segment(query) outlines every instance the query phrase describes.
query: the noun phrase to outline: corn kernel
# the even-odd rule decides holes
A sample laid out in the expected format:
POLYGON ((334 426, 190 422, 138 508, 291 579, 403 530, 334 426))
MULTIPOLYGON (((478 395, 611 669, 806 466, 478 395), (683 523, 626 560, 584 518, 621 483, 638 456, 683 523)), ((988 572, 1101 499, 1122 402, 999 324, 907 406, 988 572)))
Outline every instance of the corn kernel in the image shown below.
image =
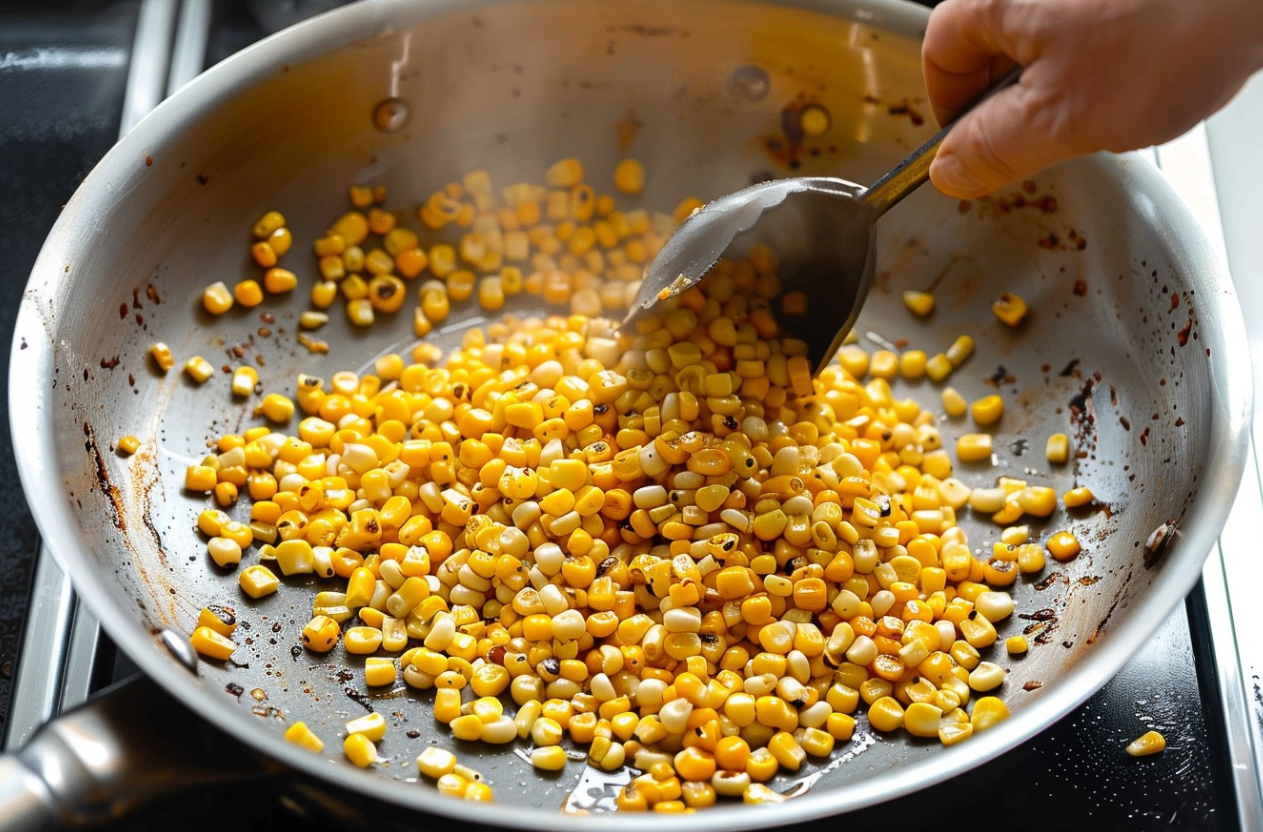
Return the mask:
POLYGON ((1133 757, 1138 757, 1156 754, 1164 750, 1166 746, 1165 738, 1161 733, 1152 730, 1147 732, 1129 744, 1126 748, 1126 752, 1133 757))

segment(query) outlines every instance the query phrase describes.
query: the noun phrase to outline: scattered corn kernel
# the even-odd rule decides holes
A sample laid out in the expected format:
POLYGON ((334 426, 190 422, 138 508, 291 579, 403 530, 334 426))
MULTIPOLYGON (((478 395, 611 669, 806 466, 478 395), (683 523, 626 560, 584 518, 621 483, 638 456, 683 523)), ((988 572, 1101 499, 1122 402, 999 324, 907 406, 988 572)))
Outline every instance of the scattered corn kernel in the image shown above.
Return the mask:
POLYGON ((1147 756, 1165 751, 1166 744, 1164 736, 1157 731, 1150 730, 1126 746, 1126 752, 1133 757, 1147 756))

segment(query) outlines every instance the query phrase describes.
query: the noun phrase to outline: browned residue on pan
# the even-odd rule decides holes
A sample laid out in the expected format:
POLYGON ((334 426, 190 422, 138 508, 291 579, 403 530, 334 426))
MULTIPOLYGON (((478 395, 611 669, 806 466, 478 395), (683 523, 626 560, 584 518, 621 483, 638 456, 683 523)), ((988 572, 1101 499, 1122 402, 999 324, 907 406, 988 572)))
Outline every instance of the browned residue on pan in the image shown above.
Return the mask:
POLYGON ((119 542, 132 556, 135 575, 145 587, 153 601, 151 609, 162 617, 166 625, 174 625, 180 605, 196 612, 168 579, 171 568, 160 533, 149 511, 154 489, 160 484, 152 445, 145 445, 130 458, 131 474, 126 480, 131 499, 112 481, 106 459, 100 448, 94 429, 89 422, 84 421, 82 426, 85 437, 85 448, 92 460, 92 470, 96 486, 106 499, 110 521, 120 534, 119 542), (139 546, 141 529, 145 531, 151 544, 139 546), (129 505, 144 507, 137 517, 135 510, 129 510, 129 505), (146 556, 150 550, 157 561, 146 556))

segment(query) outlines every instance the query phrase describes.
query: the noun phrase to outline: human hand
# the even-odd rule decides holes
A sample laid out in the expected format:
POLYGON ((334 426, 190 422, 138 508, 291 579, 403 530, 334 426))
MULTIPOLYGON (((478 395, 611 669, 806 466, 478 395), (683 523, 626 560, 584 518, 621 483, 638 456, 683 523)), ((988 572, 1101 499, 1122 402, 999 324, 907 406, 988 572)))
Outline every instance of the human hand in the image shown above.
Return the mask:
POLYGON ((943 194, 963 198, 983 196, 1069 158, 1102 150, 1122 152, 1174 139, 1227 103, 1253 72, 1263 66, 1263 0, 947 0, 932 12, 922 49, 926 86, 938 122, 948 123, 1017 63, 1025 67, 1019 82, 964 114, 943 143, 930 170, 931 181, 943 194))

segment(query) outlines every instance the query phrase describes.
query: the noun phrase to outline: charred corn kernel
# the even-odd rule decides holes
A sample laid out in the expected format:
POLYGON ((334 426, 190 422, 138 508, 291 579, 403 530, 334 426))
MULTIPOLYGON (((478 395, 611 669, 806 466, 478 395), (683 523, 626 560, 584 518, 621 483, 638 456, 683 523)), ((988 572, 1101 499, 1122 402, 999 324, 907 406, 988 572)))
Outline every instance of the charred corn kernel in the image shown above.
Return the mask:
MULTIPOLYGON (((233 307, 234 300, 233 295, 224 282, 217 281, 206 287, 203 291, 202 299, 204 310, 213 315, 222 315, 233 307)), ((258 245, 266 246, 266 242, 258 245)), ((273 266, 275 259, 273 255, 273 266)))
POLYGON ((120 438, 115 445, 118 452, 129 456, 135 453, 140 447, 140 441, 135 435, 127 435, 120 438))
POLYGON ((920 317, 927 317, 935 310, 935 297, 930 293, 911 290, 905 290, 902 294, 903 302, 910 312, 920 317))
POLYGON ((383 715, 377 712, 373 712, 351 720, 345 723, 345 729, 348 735, 355 734, 361 734, 374 743, 379 742, 384 738, 387 727, 386 721, 383 715))
POLYGON ((393 660, 387 658, 371 657, 365 661, 365 685, 376 687, 393 684, 397 678, 397 670, 393 660))
POLYGON ((1062 501, 1066 508, 1079 508, 1092 505, 1096 499, 1091 489, 1085 486, 1080 486, 1066 491, 1062 496, 1062 501))
POLYGON ((995 423, 1000 419, 1004 411, 1003 399, 998 395, 993 394, 977 400, 970 405, 970 413, 975 423, 981 426, 987 426, 995 423))
POLYGON ((1049 462, 1055 464, 1064 464, 1069 459, 1069 440, 1067 435, 1059 433, 1049 436, 1046 445, 1046 457, 1049 462))
POLYGON ((1133 757, 1149 756, 1165 750, 1166 744, 1164 736, 1157 731, 1150 730, 1126 746, 1126 752, 1133 757))
POLYGON ((237 625, 236 611, 232 608, 219 605, 209 605, 200 611, 197 621, 197 627, 207 627, 224 636, 231 636, 235 630, 237 625))
POLYGON ((315 652, 324 653, 332 649, 336 644, 341 632, 338 622, 325 615, 316 615, 306 624, 301 632, 301 640, 304 647, 315 652))
POLYGON ((323 752, 324 742, 302 721, 293 723, 286 731, 284 737, 287 741, 317 753, 323 752))
POLYGON ((617 165, 614 172, 614 186, 621 193, 632 195, 640 194, 644 190, 645 180, 645 170, 642 163, 634 159, 627 158, 620 161, 617 165))
POLYGON ((361 733, 353 733, 348 735, 344 741, 344 755, 355 765, 362 768, 369 766, 378 761, 378 757, 375 745, 368 737, 361 733))
POLYGON ((1081 552, 1081 544, 1073 533, 1066 531, 1060 531, 1050 537, 1046 545, 1048 552, 1057 560, 1063 562, 1073 559, 1081 552))
POLYGON ((206 626, 201 626, 195 629, 190 640, 193 647, 199 654, 216 660, 225 661, 231 656, 237 646, 230 638, 206 626))
POLYGON ((200 356, 193 356, 187 360, 184 366, 185 373, 195 382, 199 384, 203 383, 209 379, 214 373, 214 367, 205 359, 200 356))
POLYGON ((253 565, 243 570, 239 577, 239 585, 246 594, 253 598, 258 599, 276 592, 279 586, 279 579, 264 565, 253 565))
POLYGON ((1010 711, 1000 698, 992 696, 985 696, 980 698, 974 703, 970 718, 970 723, 975 732, 982 731, 1009 717, 1010 711))
POLYGON ((992 310, 997 319, 1009 327, 1016 327, 1020 325, 1028 311, 1027 305, 1021 297, 1012 293, 1004 292, 991 305, 992 310))
POLYGON ((234 372, 232 378, 232 391, 234 395, 243 397, 248 396, 253 394, 258 383, 258 373, 251 366, 240 366, 234 372))
POLYGON ((156 342, 150 346, 149 352, 156 366, 163 372, 169 371, 174 365, 174 358, 169 347, 164 342, 156 342))
POLYGON ((985 460, 989 460, 992 454, 992 437, 988 434, 965 434, 957 439, 956 448, 956 454, 958 459, 963 462, 971 462, 985 460))
POLYGON ((277 267, 272 267, 265 272, 263 284, 266 291, 273 294, 281 294, 291 291, 297 287, 298 281, 296 275, 289 270, 277 267))

